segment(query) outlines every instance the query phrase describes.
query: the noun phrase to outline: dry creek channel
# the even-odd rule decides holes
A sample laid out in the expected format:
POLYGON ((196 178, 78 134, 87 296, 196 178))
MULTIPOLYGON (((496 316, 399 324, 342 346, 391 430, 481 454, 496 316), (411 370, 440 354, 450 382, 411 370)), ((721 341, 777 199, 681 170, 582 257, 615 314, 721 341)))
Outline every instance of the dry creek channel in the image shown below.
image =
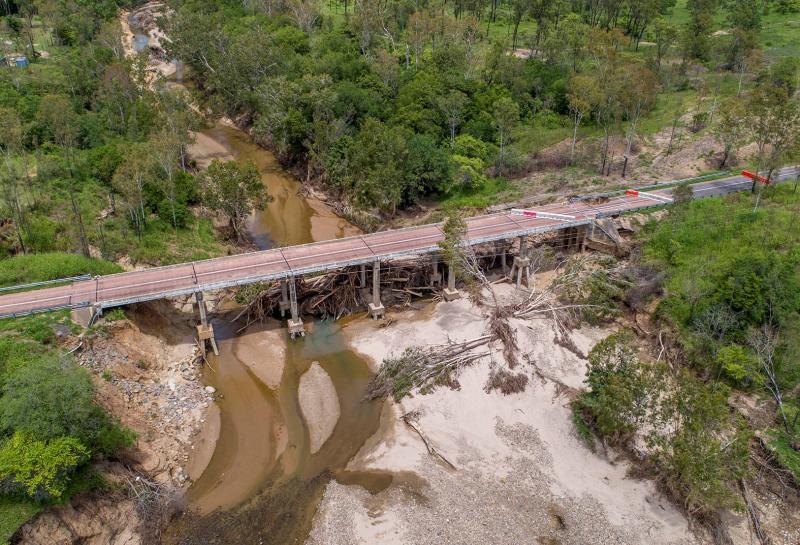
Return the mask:
MULTIPOLYGON (((218 440, 207 466, 187 492, 187 509, 175 519, 165 533, 163 543, 196 545, 241 543, 278 544, 303 543, 308 536, 316 509, 327 483, 334 478, 343 484, 360 485, 375 494, 391 485, 391 474, 346 471, 347 463, 379 426, 381 404, 362 400, 371 372, 366 362, 347 347, 339 322, 318 322, 311 324, 313 334, 289 343, 286 332, 277 321, 252 326, 243 332, 224 315, 215 319, 214 324, 221 355, 212 357, 204 372, 204 382, 216 389, 220 426, 218 440), (316 444, 300 403, 301 378, 314 373, 317 387, 321 383, 338 402, 339 416, 323 443, 316 444), (252 370, 260 369, 275 378, 269 384, 252 370)), ((221 121, 198 133, 189 153, 202 169, 215 159, 253 161, 261 174, 265 188, 273 198, 264 211, 254 212, 247 225, 255 244, 261 249, 342 237, 360 232, 336 214, 323 202, 300 195, 300 182, 282 169, 272 153, 254 143, 246 133, 231 124, 221 121)), ((138 51, 147 46, 147 35, 135 34, 133 43, 138 51)), ((308 395, 314 403, 321 395, 312 384, 308 395)), ((316 403, 322 412, 331 405, 316 403)))

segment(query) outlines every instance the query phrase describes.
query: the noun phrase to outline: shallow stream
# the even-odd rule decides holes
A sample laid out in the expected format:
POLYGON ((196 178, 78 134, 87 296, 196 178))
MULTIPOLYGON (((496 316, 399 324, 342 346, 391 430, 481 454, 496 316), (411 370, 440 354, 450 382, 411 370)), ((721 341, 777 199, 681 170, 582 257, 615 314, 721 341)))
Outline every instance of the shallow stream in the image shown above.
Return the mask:
MULTIPOLYGON (((343 483, 360 485, 375 493, 391 484, 391 476, 370 472, 362 474, 345 471, 346 464, 379 426, 380 404, 361 401, 371 373, 365 361, 347 348, 339 325, 333 321, 309 324, 314 331, 300 340, 290 341, 283 325, 276 321, 253 326, 239 333, 240 326, 220 317, 213 322, 221 353, 218 357, 211 356, 204 374, 205 383, 215 388, 220 412, 220 433, 211 461, 187 493, 187 509, 167 530, 164 542, 196 545, 203 543, 304 543, 325 486, 334 475, 343 483), (311 453, 308 426, 302 415, 298 395, 299 379, 316 360, 334 385, 341 412, 332 433, 317 453, 311 453), (265 366, 280 371, 275 384, 267 385, 252 370, 265 366), (284 361, 276 361, 275 350, 264 346, 276 338, 286 345, 284 361)), ((300 195, 301 183, 281 168, 273 154, 253 143, 248 135, 229 123, 220 121, 198 134, 189 154, 202 169, 216 159, 254 162, 261 175, 266 191, 274 198, 264 210, 253 213, 247 227, 256 246, 261 249, 342 237, 360 232, 336 214, 323 202, 300 195)))

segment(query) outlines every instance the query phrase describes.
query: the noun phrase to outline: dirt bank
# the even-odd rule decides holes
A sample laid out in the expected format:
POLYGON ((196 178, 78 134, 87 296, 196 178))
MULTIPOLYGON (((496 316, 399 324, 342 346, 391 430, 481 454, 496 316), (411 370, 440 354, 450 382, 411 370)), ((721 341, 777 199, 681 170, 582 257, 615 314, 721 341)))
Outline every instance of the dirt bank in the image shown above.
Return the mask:
MULTIPOLYGON (((554 343, 549 321, 513 321, 524 361, 520 368, 531 380, 525 392, 508 396, 484 390, 491 367, 504 365, 501 347, 492 346, 492 354, 458 376, 459 389, 439 388, 432 393, 409 398, 383 411, 380 431, 368 441, 347 468, 351 470, 379 470, 416 475, 417 479, 403 479, 373 497, 360 487, 329 483, 315 521, 309 543, 330 545, 360 543, 470 544, 562 543, 587 544, 695 544, 686 519, 659 494, 651 482, 628 478, 626 462, 606 459, 589 451, 575 434, 564 391, 582 384, 586 360, 554 343), (399 419, 399 415, 419 410, 417 425, 428 440, 456 469, 430 456, 420 437, 399 419)), ((484 332, 487 323, 482 311, 464 299, 453 303, 439 303, 417 316, 412 311, 396 315, 394 323, 383 329, 368 321, 355 321, 345 329, 353 348, 376 364, 409 346, 475 338, 484 332)), ((583 354, 609 331, 585 328, 571 335, 575 344, 583 354)), ((502 296, 513 296, 509 288, 501 285, 502 296)))
POLYGON ((80 543, 85 545, 140 544, 143 520, 130 497, 128 482, 139 474, 157 483, 166 497, 177 497, 189 483, 191 475, 202 471, 210 458, 216 441, 214 430, 219 428, 217 413, 214 409, 213 396, 202 386, 190 315, 183 314, 168 302, 159 302, 131 308, 127 313, 129 318, 112 322, 101 321, 96 330, 82 339, 68 339, 67 344, 81 346, 75 353, 77 362, 92 372, 98 392, 98 402, 137 434, 136 444, 122 453, 121 461, 102 465, 97 468, 107 481, 115 485, 112 490, 78 496, 68 505, 54 508, 23 527, 20 534, 22 544, 67 544, 80 543))

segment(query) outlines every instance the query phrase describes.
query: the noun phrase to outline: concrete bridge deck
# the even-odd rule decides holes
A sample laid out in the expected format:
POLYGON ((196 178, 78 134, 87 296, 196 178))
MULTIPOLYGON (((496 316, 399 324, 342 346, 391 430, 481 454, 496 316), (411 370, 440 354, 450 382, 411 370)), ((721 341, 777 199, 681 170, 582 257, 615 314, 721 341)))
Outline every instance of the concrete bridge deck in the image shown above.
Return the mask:
MULTIPOLYGON (((337 269, 346 266, 372 263, 399 257, 418 255, 437 251, 443 236, 440 223, 237 255, 74 281, 59 286, 0 295, 0 317, 11 317, 66 308, 92 307, 102 309, 140 302, 265 281, 290 278, 337 269)), ((527 217, 507 212, 467 218, 469 244, 477 244, 589 224, 595 219, 664 205, 671 193, 670 187, 639 193, 635 192, 611 194, 600 201, 578 199, 536 207, 537 212, 544 213, 545 217, 527 217)), ((727 194, 750 189, 752 181, 743 175, 692 184, 695 198, 727 194)), ((791 179, 799 173, 797 167, 785 168, 775 178, 778 182, 791 179)))

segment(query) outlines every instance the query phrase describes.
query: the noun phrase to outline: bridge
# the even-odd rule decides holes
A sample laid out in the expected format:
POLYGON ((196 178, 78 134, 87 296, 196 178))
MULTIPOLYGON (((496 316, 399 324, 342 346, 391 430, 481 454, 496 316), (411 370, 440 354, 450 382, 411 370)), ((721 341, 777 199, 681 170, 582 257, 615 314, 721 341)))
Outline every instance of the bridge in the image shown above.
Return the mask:
MULTIPOLYGON (((90 309, 92 315, 109 308, 135 303, 193 294, 197 296, 202 322, 206 324, 202 292, 266 281, 281 280, 284 294, 282 310, 291 310, 290 330, 293 334, 302 332, 302 324, 297 313, 293 278, 361 264, 363 279, 365 266, 371 263, 373 276, 373 301, 369 308, 375 317, 382 314, 376 283, 380 261, 437 252, 444 237, 440 223, 420 226, 198 261, 89 278, 73 279, 48 287, 30 285, 13 287, 12 293, 0 296, 0 319, 60 309, 90 309)), ((625 190, 607 194, 575 198, 526 210, 508 210, 467 219, 466 243, 472 245, 593 224, 598 219, 670 204, 674 185, 662 184, 636 190, 625 190)), ((691 183, 694 198, 722 195, 749 189, 753 181, 744 175, 691 183)), ((773 179, 776 183, 798 177, 798 166, 782 169, 773 179)), ((205 338, 214 338, 209 326, 205 325, 205 338)), ((451 293, 454 289, 452 274, 447 286, 451 293)))

